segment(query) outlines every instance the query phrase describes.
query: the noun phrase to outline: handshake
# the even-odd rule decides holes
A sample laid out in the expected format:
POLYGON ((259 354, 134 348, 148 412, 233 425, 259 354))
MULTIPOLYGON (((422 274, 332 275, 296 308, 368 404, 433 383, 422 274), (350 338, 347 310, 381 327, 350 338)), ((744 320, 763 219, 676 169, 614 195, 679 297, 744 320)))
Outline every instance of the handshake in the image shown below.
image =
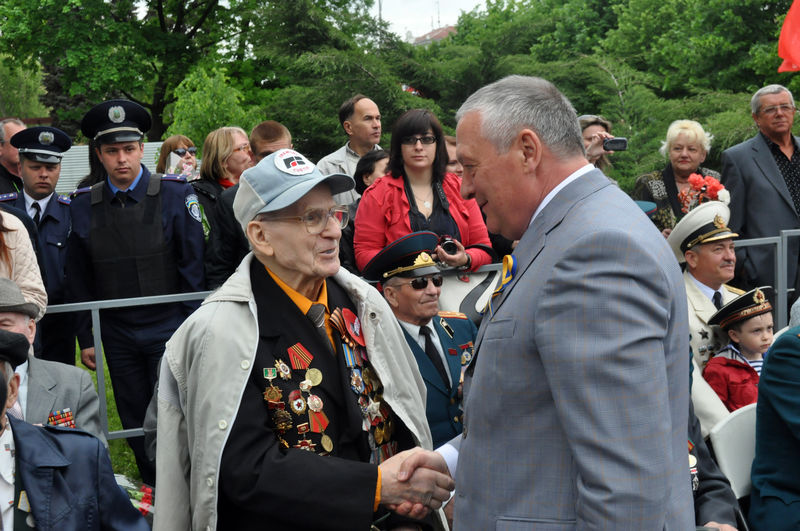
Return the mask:
POLYGON ((450 493, 454 490, 455 484, 449 473, 447 465, 443 457, 438 453, 417 448, 413 448, 395 455, 380 465, 381 477, 381 504, 402 515, 417 519, 425 517, 430 510, 438 510, 450 497, 450 493))

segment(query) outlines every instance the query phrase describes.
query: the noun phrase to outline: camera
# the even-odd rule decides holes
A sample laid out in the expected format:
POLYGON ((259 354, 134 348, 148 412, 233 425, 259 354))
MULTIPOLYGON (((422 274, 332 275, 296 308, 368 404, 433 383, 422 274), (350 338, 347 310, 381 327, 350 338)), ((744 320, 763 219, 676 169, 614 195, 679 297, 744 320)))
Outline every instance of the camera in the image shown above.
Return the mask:
POLYGON ((450 236, 445 236, 440 239, 439 244, 447 255, 453 255, 458 252, 458 248, 454 240, 450 236))
POLYGON ((627 149, 627 139, 623 137, 615 137, 613 138, 608 138, 603 141, 603 149, 606 151, 622 151, 627 149))

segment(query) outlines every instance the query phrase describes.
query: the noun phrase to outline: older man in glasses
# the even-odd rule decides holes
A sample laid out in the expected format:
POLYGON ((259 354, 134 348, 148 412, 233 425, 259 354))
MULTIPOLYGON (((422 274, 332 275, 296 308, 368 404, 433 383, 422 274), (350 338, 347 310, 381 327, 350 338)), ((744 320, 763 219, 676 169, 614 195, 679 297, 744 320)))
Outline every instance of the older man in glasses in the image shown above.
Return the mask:
POLYGON ((430 451, 432 440, 425 418, 425 386, 401 329, 384 300, 373 288, 338 265, 338 243, 348 210, 334 202, 333 194, 353 189, 354 179, 344 174, 324 175, 300 153, 282 148, 243 173, 233 209, 253 249, 233 275, 184 323, 167 345, 159 386, 157 467, 158 475, 156 530, 195 529, 388 529, 419 524, 389 511, 404 500, 416 503, 415 516, 424 516, 428 509, 438 509, 454 487, 442 457, 430 451), (428 467, 408 478, 397 477, 398 466, 412 453, 420 453, 428 467))
POLYGON ((432 232, 424 231, 410 234, 389 244, 368 263, 364 270, 364 278, 380 283, 384 296, 403 329, 405 338, 414 355, 427 388, 426 413, 435 448, 440 446, 462 432, 460 383, 462 374, 461 366, 466 366, 472 358, 473 346, 477 330, 474 324, 463 313, 438 311, 443 277, 431 256, 438 244, 438 236, 432 232))

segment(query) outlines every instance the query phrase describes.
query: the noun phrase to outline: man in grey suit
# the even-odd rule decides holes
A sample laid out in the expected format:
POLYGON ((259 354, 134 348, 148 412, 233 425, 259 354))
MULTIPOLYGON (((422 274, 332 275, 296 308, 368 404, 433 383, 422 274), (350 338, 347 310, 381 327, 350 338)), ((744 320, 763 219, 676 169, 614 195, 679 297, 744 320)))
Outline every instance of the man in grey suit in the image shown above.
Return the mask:
POLYGON ((666 242, 636 204, 586 161, 576 114, 570 102, 550 83, 539 78, 511 76, 483 88, 468 98, 457 114, 457 155, 464 168, 461 195, 477 200, 486 217, 488 231, 519 241, 510 275, 483 318, 476 341, 477 353, 467 369, 464 391, 464 425, 456 474, 455 526, 459 529, 544 529, 687 530, 695 526, 687 458, 687 433, 689 402, 689 361, 687 307, 680 270, 666 242))
POLYGON ((32 424, 43 424, 76 427, 88 432, 97 437, 107 445, 100 421, 99 412, 99 401, 90 376, 87 371, 66 364, 39 359, 33 356, 33 342, 36 332, 36 324, 34 318, 38 312, 38 308, 25 300, 17 285, 9 279, 0 278, 0 329, 18 333, 25 335, 31 344, 28 361, 18 366, 15 371, 20 377, 20 393, 17 401, 20 406, 9 409, 9 414, 32 424))
MULTIPOLYGON (((729 227, 743 239, 777 236, 781 230, 800 228, 800 138, 792 135, 792 127, 796 109, 791 91, 780 85, 769 85, 758 90, 751 99, 752 116, 760 132, 756 136, 725 151, 722 155, 722 182, 731 194, 731 215, 729 227)), ((737 250, 737 286, 746 289, 764 285, 774 285, 774 254, 772 246, 754 246, 737 250)), ((800 280, 797 273, 800 254, 800 239, 791 238, 788 249, 788 287, 800 288, 800 280)))

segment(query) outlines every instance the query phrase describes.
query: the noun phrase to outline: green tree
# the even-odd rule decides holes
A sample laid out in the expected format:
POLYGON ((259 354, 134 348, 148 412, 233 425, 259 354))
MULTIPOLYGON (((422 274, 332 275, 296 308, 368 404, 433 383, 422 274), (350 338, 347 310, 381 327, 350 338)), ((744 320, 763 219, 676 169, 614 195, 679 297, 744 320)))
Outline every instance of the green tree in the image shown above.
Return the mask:
POLYGON ((0 116, 26 118, 43 117, 47 115, 47 110, 38 98, 45 92, 42 83, 42 72, 37 64, 27 66, 15 65, 7 56, 0 60, 0 116))

